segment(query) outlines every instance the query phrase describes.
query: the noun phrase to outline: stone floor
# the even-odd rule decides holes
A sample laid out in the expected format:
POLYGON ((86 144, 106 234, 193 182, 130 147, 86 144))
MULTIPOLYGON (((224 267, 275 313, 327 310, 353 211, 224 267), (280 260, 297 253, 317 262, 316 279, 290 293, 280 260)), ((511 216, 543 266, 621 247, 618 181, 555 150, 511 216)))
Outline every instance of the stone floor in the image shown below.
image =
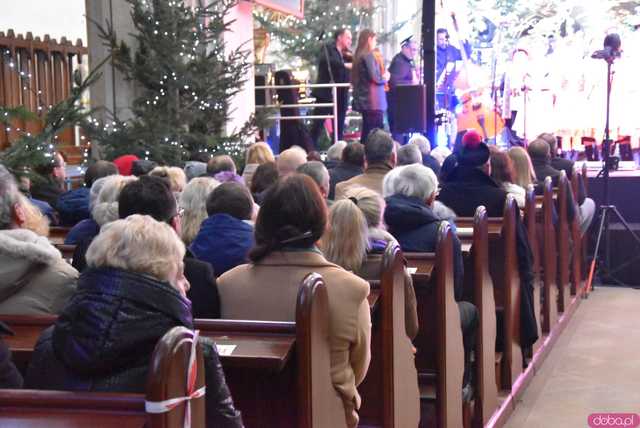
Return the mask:
POLYGON ((592 413, 640 413, 640 290, 602 287, 595 290, 588 299, 583 301, 566 329, 537 373, 507 424, 506 428, 517 428, 588 427, 587 418, 592 413))

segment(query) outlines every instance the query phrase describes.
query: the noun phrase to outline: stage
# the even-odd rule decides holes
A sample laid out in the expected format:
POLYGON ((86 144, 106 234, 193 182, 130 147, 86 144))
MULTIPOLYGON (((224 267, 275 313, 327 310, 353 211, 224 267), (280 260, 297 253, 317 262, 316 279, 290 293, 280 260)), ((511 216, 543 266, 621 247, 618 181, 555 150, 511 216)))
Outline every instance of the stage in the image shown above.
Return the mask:
MULTIPOLYGON (((635 232, 640 235, 640 200, 636 199, 640 197, 640 169, 625 171, 612 171, 609 183, 609 203, 616 206, 621 214, 635 232)), ((616 219, 612 219, 610 230, 610 244, 611 264, 612 270, 640 254, 640 249, 624 227, 616 219)), ((640 259, 630 263, 618 272, 614 274, 615 278, 627 284, 636 286, 640 284, 640 259)), ((588 194, 599 206, 603 204, 604 179, 595 177, 599 171, 589 170, 588 194)), ((597 236, 596 237, 599 221, 597 215, 590 230, 591 235, 589 255, 593 253, 597 236)))

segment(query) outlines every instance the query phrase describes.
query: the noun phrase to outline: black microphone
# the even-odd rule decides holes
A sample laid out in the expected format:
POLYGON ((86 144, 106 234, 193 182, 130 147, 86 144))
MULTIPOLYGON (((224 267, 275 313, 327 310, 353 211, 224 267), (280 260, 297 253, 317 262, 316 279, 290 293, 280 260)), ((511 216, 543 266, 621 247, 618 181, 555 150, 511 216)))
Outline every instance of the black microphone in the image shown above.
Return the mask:
POLYGON ((594 52, 591 56, 591 58, 609 60, 619 58, 621 54, 621 40, 619 35, 615 33, 611 33, 605 37, 603 45, 604 49, 594 52))

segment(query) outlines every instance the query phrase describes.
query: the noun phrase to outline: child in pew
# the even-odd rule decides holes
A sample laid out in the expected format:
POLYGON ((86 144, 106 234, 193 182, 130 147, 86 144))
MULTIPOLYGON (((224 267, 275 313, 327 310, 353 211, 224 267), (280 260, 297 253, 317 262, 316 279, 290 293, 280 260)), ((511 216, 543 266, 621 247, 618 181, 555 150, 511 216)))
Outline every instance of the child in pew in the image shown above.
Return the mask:
MULTIPOLYGON (((355 186, 348 189, 345 194, 346 199, 335 202, 330 212, 329 228, 322 240, 321 246, 327 260, 339 265, 355 273, 364 278, 375 278, 380 276, 378 263, 374 266, 364 263, 368 252, 373 253, 383 253, 389 242, 396 242, 395 238, 382 227, 382 213, 384 209, 384 202, 379 194, 364 187, 355 186)), ((411 276, 405 268, 405 325, 407 336, 412 340, 418 334, 418 320, 416 299, 411 276)))
POLYGON ((329 307, 329 333, 332 381, 344 404, 346 424, 350 427, 358 426, 358 415, 361 399, 356 388, 365 377, 370 360, 371 322, 368 302, 369 284, 361 278, 326 260, 316 245, 326 229, 327 217, 326 203, 314 181, 306 175, 294 173, 282 178, 267 191, 257 219, 255 232, 256 244, 249 255, 251 263, 239 266, 222 275, 218 280, 222 318, 252 320, 281 321, 294 321, 298 288, 303 278, 312 271, 322 275, 327 288, 329 307))
MULTIPOLYGON (((136 214, 107 224, 91 244, 86 255, 88 269, 81 276, 78 289, 53 326, 44 331, 36 344, 25 382, 26 388, 81 391, 144 393, 151 356, 157 342, 168 331, 176 325, 194 329, 190 302, 185 298, 189 285, 183 274, 184 245, 171 227, 150 217, 136 214)), ((242 427, 241 415, 235 409, 224 377, 215 346, 210 340, 200 337, 203 352, 206 389, 205 408, 207 427, 242 427)))
MULTIPOLYGON (((386 182, 383 186, 390 194, 386 199, 384 218, 390 232, 398 241, 403 251, 408 252, 434 252, 437 245, 438 229, 443 218, 435 213, 432 207, 436 197, 438 186, 437 178, 432 170, 420 164, 413 164, 402 168, 394 175, 384 177, 386 182)), ((454 235, 453 255, 454 265, 454 282, 455 296, 459 308, 465 355, 465 366, 463 384, 465 399, 470 399, 471 393, 471 352, 474 348, 476 331, 478 326, 479 316, 477 308, 471 303, 462 301, 464 279, 464 267, 459 239, 454 235)))

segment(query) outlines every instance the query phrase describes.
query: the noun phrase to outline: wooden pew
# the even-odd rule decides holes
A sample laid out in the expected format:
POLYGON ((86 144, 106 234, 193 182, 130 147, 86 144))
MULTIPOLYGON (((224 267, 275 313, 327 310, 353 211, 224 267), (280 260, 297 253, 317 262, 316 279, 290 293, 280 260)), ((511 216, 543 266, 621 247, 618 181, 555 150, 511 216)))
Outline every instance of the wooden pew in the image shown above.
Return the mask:
MULTIPOLYGON (((573 248, 571 260, 571 295, 581 295, 584 287, 584 282, 583 271, 586 264, 585 252, 584 251, 586 244, 581 234, 579 223, 576 218, 571 224, 571 235, 573 243, 573 248)), ((581 186, 587 187, 583 183, 584 178, 581 172, 575 170, 571 181, 571 185, 575 200, 578 201, 579 190, 581 186)))
POLYGON ((74 253, 76 249, 76 245, 57 244, 53 244, 55 248, 59 250, 62 255, 63 259, 65 259, 70 265, 72 262, 74 253))
POLYGON ((541 296, 543 285, 541 274, 541 251, 539 243, 539 236, 537 224, 537 214, 535 188, 531 183, 527 189, 525 200, 524 221, 526 226, 528 238, 533 257, 533 263, 532 270, 534 275, 533 294, 534 312, 536 316, 537 331, 539 332, 540 336, 538 340, 533 346, 533 354, 538 350, 543 343, 542 336, 542 329, 541 320, 543 316, 541 305, 541 296))
MULTIPOLYGON (((168 412, 155 414, 147 413, 145 409, 145 401, 158 402, 187 395, 187 370, 191 348, 190 340, 194 333, 183 327, 174 327, 160 340, 153 353, 147 380, 146 394, 73 392, 38 390, 16 390, 0 389, 0 426, 20 428, 43 427, 85 427, 95 425, 105 428, 137 427, 166 428, 178 428, 184 425, 185 402, 168 412)), ((201 397, 190 400, 192 426, 204 426, 205 416, 205 398, 201 397)), ((198 370, 195 385, 195 391, 204 385, 204 370, 198 370)), ((201 346, 196 346, 196 360, 198 368, 204 367, 201 346)))
MULTIPOLYGON (((296 322, 267 322, 224 320, 195 320, 195 328, 200 331, 201 336, 212 339, 223 350, 229 346, 234 348, 229 355, 221 355, 220 359, 236 406, 243 414, 243 420, 246 427, 266 427, 297 426, 306 428, 335 427, 346 427, 343 404, 331 382, 330 357, 328 338, 328 303, 325 286, 318 274, 310 274, 305 278, 298 294, 296 322)), ((55 321, 55 317, 16 317, 0 316, 0 320, 4 321, 16 332, 16 336, 4 338, 16 359, 29 361, 39 334, 55 321)))
POLYGON ((464 299, 473 303, 478 310, 479 318, 475 350, 475 388, 474 426, 483 426, 487 423, 498 406, 497 387, 500 383, 500 379, 496 377, 496 362, 500 361, 495 351, 496 331, 496 316, 493 285, 489 272, 488 221, 485 207, 481 206, 476 209, 474 219, 473 230, 471 234, 462 229, 458 229, 458 237, 462 243, 465 274, 465 291, 471 290, 471 295, 464 299), (467 242, 472 243, 468 251, 464 250, 467 242))
POLYGON ((48 240, 53 244, 64 244, 64 241, 71 228, 69 227, 55 226, 49 227, 49 235, 48 240))
MULTIPOLYGON (((417 349, 416 360, 421 399, 422 403, 436 403, 436 426, 440 428, 463 426, 463 417, 462 388, 464 365, 464 354, 459 311, 454 295, 454 280, 452 252, 452 232, 448 223, 444 222, 440 227, 436 253, 405 253, 408 266, 417 270, 412 276, 417 300, 419 324, 419 332, 413 343, 417 349)), ((424 413, 421 422, 421 426, 427 426, 424 413)))
MULTIPOLYGON (((489 218, 488 222, 489 246, 490 255, 489 260, 489 269, 494 287, 494 296, 497 312, 503 313, 503 326, 502 331, 498 332, 504 345, 500 377, 502 382, 501 389, 510 390, 514 382, 522 372, 523 366, 522 351, 520 345, 520 283, 517 259, 516 244, 516 213, 517 207, 514 198, 508 195, 505 205, 503 218, 489 218)), ((460 227, 473 227, 474 218, 461 217, 456 220, 456 224, 460 227)))
POLYGON ((556 230, 558 250, 558 276, 557 281, 559 295, 558 296, 558 308, 559 312, 566 312, 570 304, 570 263, 571 255, 569 235, 569 224, 567 214, 568 207, 567 202, 568 193, 571 192, 565 171, 561 171, 560 177, 558 181, 558 191, 557 195, 558 207, 558 222, 556 230))
POLYGON ((541 201, 542 217, 539 222, 539 236, 542 242, 540 256, 542 263, 542 280, 543 282, 542 333, 549 334, 558 321, 558 311, 556 302, 558 298, 557 275, 557 254, 556 237, 553 214, 554 209, 554 197, 551 178, 547 177, 543 184, 543 197, 536 200, 541 201))
POLYGON ((379 280, 379 293, 378 308, 372 312, 372 339, 371 348, 372 360, 366 377, 358 389, 362 398, 362 406, 360 410, 360 424, 364 426, 402 427, 417 426, 420 419, 420 402, 416 369, 411 342, 406 334, 405 313, 404 257, 397 243, 390 243, 383 254, 373 254, 368 256, 361 273, 367 279, 379 280))

